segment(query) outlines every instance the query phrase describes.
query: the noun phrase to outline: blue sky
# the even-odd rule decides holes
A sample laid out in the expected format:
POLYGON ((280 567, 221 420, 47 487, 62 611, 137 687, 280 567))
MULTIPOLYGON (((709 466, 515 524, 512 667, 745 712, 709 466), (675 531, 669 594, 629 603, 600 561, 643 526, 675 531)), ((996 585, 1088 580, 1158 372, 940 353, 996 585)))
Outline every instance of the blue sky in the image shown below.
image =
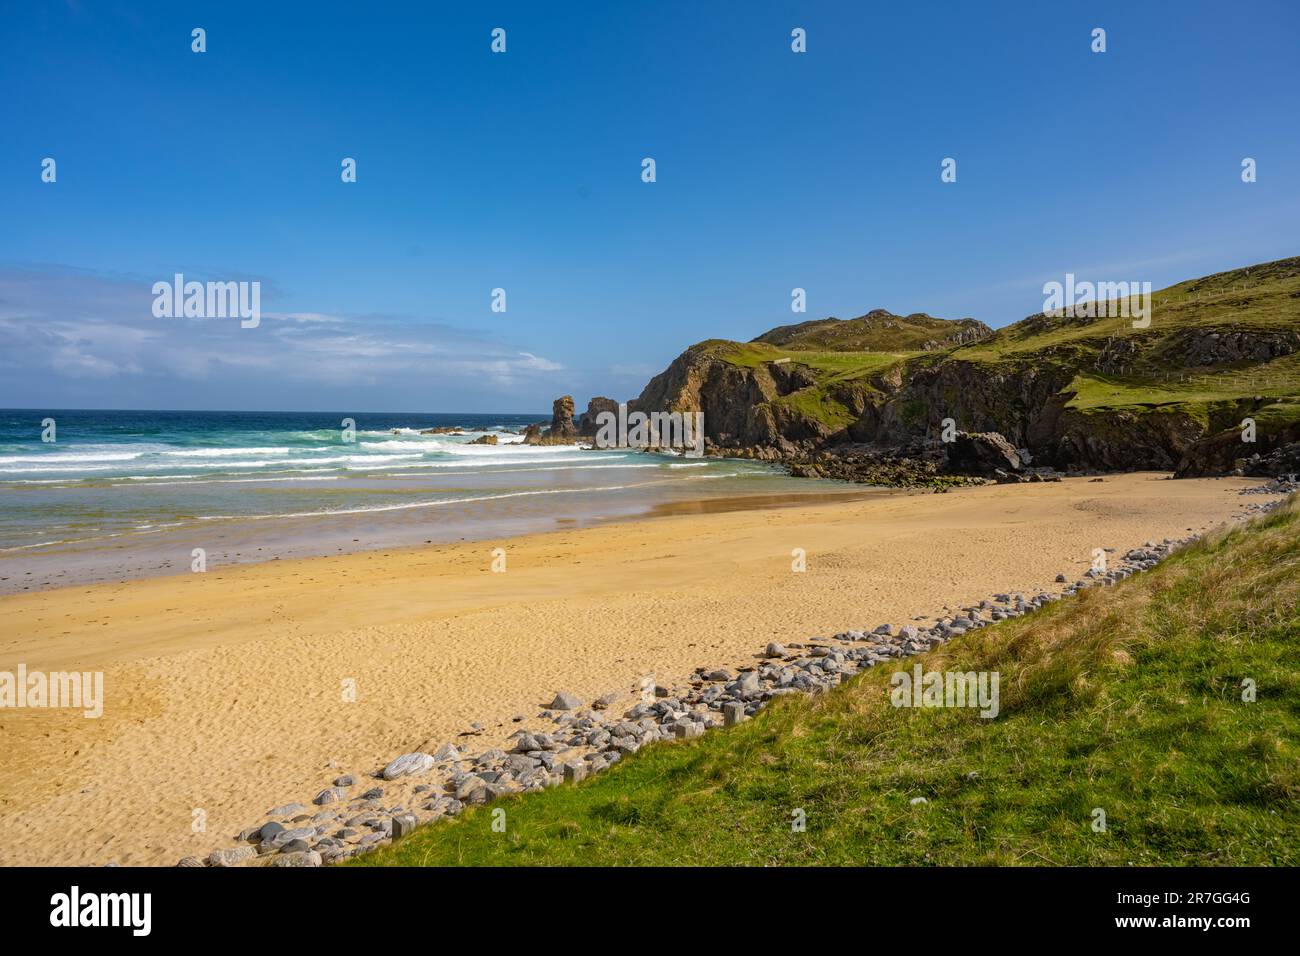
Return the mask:
POLYGON ((1300 253, 1300 6, 1294 3, 754 3, 392 4, 144 3, 73 1, 6 6, 0 49, 0 406, 535 412, 557 395, 631 397, 689 343, 711 337, 748 339, 777 324, 880 308, 1005 324, 1042 309, 1042 283, 1064 277, 1151 281, 1157 288, 1185 278, 1300 253), (263 325, 246 331, 221 320, 153 319, 150 286, 179 272, 197 280, 261 280, 263 325), (808 314, 790 313, 790 289, 807 289, 808 314), (808 53, 791 53, 791 28, 807 29, 808 53), (341 158, 357 159, 358 182, 340 182, 341 158), (1258 183, 1241 183, 1240 161, 1257 159, 1258 183), (489 52, 492 28, 507 30, 507 53, 489 52), (942 158, 957 159, 957 183, 939 181, 942 158), (207 29, 207 53, 191 53, 190 30, 207 29), (40 161, 57 159, 58 182, 41 183, 40 161), (655 157, 658 182, 641 183, 641 159, 655 157), (492 288, 506 288, 508 312, 489 310, 492 288), (1107 29, 1107 52, 1090 52, 1092 28, 1107 29))

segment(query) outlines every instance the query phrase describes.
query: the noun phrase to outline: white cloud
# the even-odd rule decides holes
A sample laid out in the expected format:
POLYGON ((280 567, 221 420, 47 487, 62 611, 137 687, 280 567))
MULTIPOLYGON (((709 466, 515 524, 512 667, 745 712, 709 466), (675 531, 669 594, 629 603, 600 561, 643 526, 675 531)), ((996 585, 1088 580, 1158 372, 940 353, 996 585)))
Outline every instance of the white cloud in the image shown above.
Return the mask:
POLYGON ((461 403, 471 397, 483 407, 529 407, 562 390, 562 363, 448 324, 413 317, 386 315, 341 315, 322 310, 264 311, 260 327, 243 329, 237 319, 155 318, 152 313, 152 279, 107 277, 67 268, 0 268, 0 366, 7 370, 0 388, 0 404, 65 404, 63 396, 94 394, 100 407, 131 403, 150 402, 156 407, 187 407, 197 385, 220 407, 288 406, 309 407, 335 401, 351 407, 349 388, 365 392, 371 402, 395 401, 412 408, 471 410, 461 403), (503 388, 526 390, 525 402, 492 399, 503 388))

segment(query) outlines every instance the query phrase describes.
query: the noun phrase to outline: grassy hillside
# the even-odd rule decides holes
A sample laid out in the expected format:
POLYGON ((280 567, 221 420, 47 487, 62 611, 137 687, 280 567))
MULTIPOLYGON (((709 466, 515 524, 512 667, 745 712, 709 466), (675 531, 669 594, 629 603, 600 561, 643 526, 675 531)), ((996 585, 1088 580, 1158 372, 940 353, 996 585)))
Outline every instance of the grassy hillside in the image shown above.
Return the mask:
MULTIPOLYGON (((1198 328, 1210 331, 1296 331, 1300 320, 1300 256, 1251 266, 1186 281, 1153 293, 1152 321, 1147 329, 1134 329, 1129 318, 1115 316, 1099 318, 1036 315, 998 330, 992 337, 961 349, 962 358, 993 361, 1070 346, 1080 346, 1091 352, 1112 338, 1129 339, 1136 343, 1154 346, 1176 330, 1198 328)), ((1157 374, 1175 359, 1166 349, 1146 351, 1135 371, 1157 374)))
POLYGON ((954 348, 961 343, 992 336, 992 329, 973 319, 947 320, 920 313, 900 317, 884 310, 875 310, 863 316, 847 320, 828 318, 775 328, 745 344, 715 340, 705 344, 716 348, 716 356, 734 365, 750 368, 779 361, 807 366, 815 382, 772 403, 819 422, 836 431, 847 427, 859 416, 862 402, 885 397, 872 379, 893 367, 904 368, 908 361, 954 348))
POLYGON ((1193 279, 1154 293, 1151 323, 1147 329, 1135 329, 1127 317, 1102 318, 1034 316, 1000 330, 987 340, 953 350, 951 360, 987 363, 1063 363, 1079 370, 1069 389, 1078 393, 1068 406, 1085 410, 1128 409, 1181 406, 1196 419, 1207 420, 1209 407, 1262 397, 1277 399, 1267 414, 1294 421, 1300 411, 1300 352, 1277 356, 1245 355, 1233 361, 1230 348, 1215 359, 1212 343, 1242 336, 1253 343, 1300 334, 1300 258, 1292 258, 1193 279))
POLYGON ((900 317, 883 310, 874 310, 866 315, 846 320, 828 318, 775 328, 754 339, 753 343, 766 344, 793 351, 911 352, 936 350, 983 338, 992 334, 992 330, 974 319, 946 320, 919 313, 900 317))
POLYGON ((1040 613, 983 629, 901 666, 922 662, 927 670, 998 671, 1002 712, 990 721, 967 709, 895 709, 888 702, 889 665, 867 673, 816 699, 785 698, 745 724, 693 740, 649 747, 583 784, 505 799, 506 833, 491 831, 491 805, 423 829, 354 865, 995 864, 1300 865, 1300 515, 1294 502, 1264 521, 1204 540, 1145 574, 1050 605, 1040 613), (1257 701, 1242 702, 1242 681, 1248 677, 1257 687, 1257 701), (792 811, 806 813, 806 832, 791 832, 792 811), (1105 810, 1107 831, 1093 832, 1094 808, 1105 810))
POLYGON ((690 348, 697 356, 715 359, 736 367, 751 370, 764 366, 771 367, 787 363, 807 371, 811 384, 774 399, 773 405, 786 407, 802 415, 826 425, 834 431, 845 428, 857 418, 853 393, 884 397, 872 383, 872 378, 894 366, 902 367, 906 360, 926 353, 903 351, 844 351, 778 347, 758 340, 747 343, 739 343, 726 340, 707 340, 690 348))
POLYGON ((1077 415, 1070 426, 1078 435, 1101 434, 1112 445, 1124 435, 1100 425, 1123 412, 1127 423, 1153 412, 1168 420, 1198 423, 1201 438, 1238 428, 1244 413, 1255 418, 1264 434, 1275 434, 1300 422, 1300 257, 1193 279, 1154 293, 1149 327, 1136 330, 1130 318, 1038 314, 994 332, 971 320, 950 321, 919 314, 901 318, 879 310, 853 320, 824 319, 774 329, 746 344, 714 339, 694 345, 687 353, 749 370, 795 369, 794 384, 769 400, 780 421, 812 420, 833 436, 859 420, 868 406, 897 405, 895 418, 922 432, 937 419, 929 406, 940 400, 944 413, 1003 431, 1024 430, 1052 396, 1037 392, 1031 381, 1050 375, 1059 405, 1077 415), (967 396, 979 404, 964 407, 967 396))

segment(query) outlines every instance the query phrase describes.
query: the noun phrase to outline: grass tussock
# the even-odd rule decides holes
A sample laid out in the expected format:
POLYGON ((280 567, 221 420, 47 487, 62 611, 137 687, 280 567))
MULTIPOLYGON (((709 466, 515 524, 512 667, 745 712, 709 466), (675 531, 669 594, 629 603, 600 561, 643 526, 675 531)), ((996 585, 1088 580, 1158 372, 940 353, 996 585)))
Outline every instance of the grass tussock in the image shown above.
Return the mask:
POLYGON ((1148 573, 1050 605, 1035 615, 983 629, 933 653, 875 669, 818 698, 786 698, 739 727, 711 732, 698 740, 651 747, 578 787, 561 787, 504 801, 506 833, 493 832, 489 807, 429 826, 353 865, 860 865, 864 864, 1295 865, 1300 862, 1300 514, 1294 501, 1265 520, 1203 539, 1148 573), (927 671, 998 672, 1001 710, 991 721, 968 709, 897 709, 889 702, 889 674, 920 662, 927 671), (1244 688, 1254 686, 1255 701, 1243 701, 1244 688))

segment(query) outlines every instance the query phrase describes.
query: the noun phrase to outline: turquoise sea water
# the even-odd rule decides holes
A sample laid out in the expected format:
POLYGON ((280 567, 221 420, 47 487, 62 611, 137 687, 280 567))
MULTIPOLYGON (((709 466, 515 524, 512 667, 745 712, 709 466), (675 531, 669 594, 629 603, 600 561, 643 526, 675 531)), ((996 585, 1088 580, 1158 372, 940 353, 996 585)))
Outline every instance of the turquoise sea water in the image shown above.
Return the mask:
POLYGON ((808 485, 758 463, 563 446, 524 446, 518 433, 528 424, 549 418, 541 414, 286 413, 0 410, 0 593, 59 584, 187 571, 195 548, 203 548, 209 565, 460 539, 475 540, 584 524, 645 513, 659 506, 741 495, 772 495, 808 491, 808 485), (464 435, 420 434, 438 426, 465 428, 464 435), (44 419, 54 419, 56 441, 42 442, 44 419), (498 436, 497 446, 470 444, 485 433, 498 436), (354 441, 345 440, 343 419, 355 420, 354 441))

